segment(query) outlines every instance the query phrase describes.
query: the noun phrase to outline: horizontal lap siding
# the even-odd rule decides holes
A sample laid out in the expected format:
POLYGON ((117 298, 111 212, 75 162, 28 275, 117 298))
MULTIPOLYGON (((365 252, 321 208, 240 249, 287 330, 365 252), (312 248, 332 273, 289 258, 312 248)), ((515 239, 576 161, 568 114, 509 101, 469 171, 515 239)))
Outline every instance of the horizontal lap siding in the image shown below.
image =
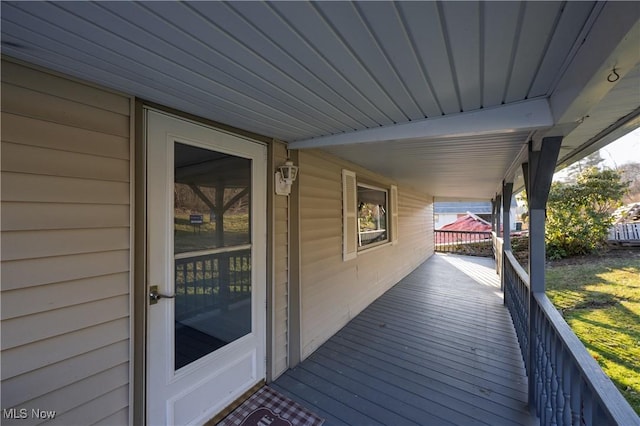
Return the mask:
MULTIPOLYGON (((288 205, 288 197, 274 195, 274 216, 273 267, 273 287, 272 292, 273 296, 272 307, 273 311, 272 336, 272 360, 271 375, 274 380, 288 368, 288 302, 289 262, 288 205)), ((286 145, 279 143, 273 143, 273 161, 276 167, 284 163, 287 158, 286 145)))
POLYGON ((398 280, 406 275, 416 267, 415 262, 411 259, 412 255, 419 257, 428 257, 434 253, 433 222, 433 204, 430 198, 426 204, 424 196, 419 195, 402 187, 399 187, 398 201, 399 207, 399 238, 408 256, 401 256, 395 260, 397 269, 401 276, 398 280))
POLYGON ((399 240, 397 245, 389 245, 360 253, 356 259, 342 262, 342 197, 341 172, 343 168, 355 171, 358 179, 388 187, 395 182, 318 151, 300 151, 299 170, 301 230, 302 355, 304 359, 369 304, 433 254, 433 221, 432 198, 400 186, 398 190, 399 226, 399 240))
MULTIPOLYGON (((127 424, 129 419, 130 283, 130 99, 57 76, 4 61, 2 65, 2 215, 1 219, 2 267, 2 408, 34 408, 57 411, 56 418, 48 424, 127 424)), ((37 419, 17 420, 4 419, 3 424, 38 424, 37 419)))

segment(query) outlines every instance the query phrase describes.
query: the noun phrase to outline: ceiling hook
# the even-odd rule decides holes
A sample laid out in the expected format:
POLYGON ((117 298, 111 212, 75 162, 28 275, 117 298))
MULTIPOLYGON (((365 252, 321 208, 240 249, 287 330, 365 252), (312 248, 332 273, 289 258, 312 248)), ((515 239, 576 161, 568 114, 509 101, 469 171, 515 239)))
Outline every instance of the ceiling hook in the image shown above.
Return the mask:
POLYGON ((612 83, 618 81, 620 78, 619 74, 616 72, 616 68, 613 68, 612 72, 608 75, 607 80, 608 82, 612 83))

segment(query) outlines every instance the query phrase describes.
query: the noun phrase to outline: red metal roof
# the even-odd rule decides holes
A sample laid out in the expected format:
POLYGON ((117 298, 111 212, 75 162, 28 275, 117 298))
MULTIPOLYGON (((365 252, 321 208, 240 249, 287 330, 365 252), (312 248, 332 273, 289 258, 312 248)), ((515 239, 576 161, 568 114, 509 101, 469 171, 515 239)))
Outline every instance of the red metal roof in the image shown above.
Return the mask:
POLYGON ((443 226, 439 230, 458 231, 491 231, 492 227, 490 223, 477 216, 473 214, 468 212, 467 214, 461 217, 454 222, 443 226))

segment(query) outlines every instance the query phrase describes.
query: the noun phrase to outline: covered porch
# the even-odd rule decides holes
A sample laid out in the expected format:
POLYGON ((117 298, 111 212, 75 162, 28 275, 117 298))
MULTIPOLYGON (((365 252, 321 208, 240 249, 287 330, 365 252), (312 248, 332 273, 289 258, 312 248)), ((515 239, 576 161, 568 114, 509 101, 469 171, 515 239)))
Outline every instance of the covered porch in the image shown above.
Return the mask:
MULTIPOLYGON (((2 2, 2 39, 3 67, 3 140, 13 157, 3 154, 3 202, 13 203, 15 223, 8 227, 3 261, 11 262, 12 283, 1 288, 21 303, 10 315, 1 348, 15 360, 3 379, 4 409, 61 401, 58 423, 150 424, 151 405, 146 326, 169 322, 149 322, 154 281, 148 274, 146 226, 153 216, 146 205, 148 148, 145 138, 145 109, 161 112, 268 147, 260 159, 265 196, 264 220, 269 229, 261 237, 260 296, 252 306, 266 306, 256 327, 255 353, 266 353, 263 380, 327 418, 327 424, 527 424, 536 416, 541 425, 640 425, 639 420, 545 297, 544 223, 546 202, 552 173, 640 126, 639 86, 640 78, 640 6, 631 2, 2 2), (433 252, 433 201, 493 201, 496 266, 436 255, 405 276, 433 252), (345 253, 354 234, 357 179, 389 193, 389 228, 392 239, 374 250, 345 253), (502 242, 500 220, 509 236, 508 212, 513 191, 526 187, 530 206, 530 265, 526 272, 512 260, 508 238, 502 242), (275 169, 289 159, 301 169, 289 197, 274 194, 275 169), (50 274, 53 265, 90 271, 86 275, 50 274), (113 274, 120 274, 116 284, 102 285, 113 274), (46 329, 46 333, 23 333, 23 329, 46 329), (54 221, 39 220, 60 211, 54 221), (399 279, 400 283, 374 300, 399 279)), ((172 416, 175 396, 188 394, 178 389, 159 399, 172 416)), ((226 202, 209 198, 209 211, 223 213, 226 202)), ((181 292, 179 276, 163 283, 181 292)), ((163 424, 181 424, 169 416, 163 424)))
POLYGON ((453 255, 435 254, 372 304, 298 366, 284 374, 271 386, 324 417, 327 425, 408 425, 413 424, 528 425, 536 423, 527 406, 527 377, 515 332, 500 289, 500 282, 492 259, 453 255))

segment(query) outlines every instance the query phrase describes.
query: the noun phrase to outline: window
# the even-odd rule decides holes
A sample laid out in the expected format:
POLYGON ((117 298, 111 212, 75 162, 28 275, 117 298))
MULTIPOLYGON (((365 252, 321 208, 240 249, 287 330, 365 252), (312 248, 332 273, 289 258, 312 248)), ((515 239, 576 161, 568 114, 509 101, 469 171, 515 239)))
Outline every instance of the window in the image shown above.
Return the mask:
POLYGON ((343 260, 347 261, 357 257, 358 252, 390 242, 394 245, 398 243, 398 195, 396 185, 391 185, 387 188, 366 183, 358 182, 355 172, 347 170, 342 170, 343 198, 343 260))
POLYGON ((388 224, 387 220, 388 200, 388 194, 387 190, 363 184, 357 183, 357 193, 358 211, 357 215, 358 221, 358 249, 377 244, 383 243, 388 241, 388 224))

